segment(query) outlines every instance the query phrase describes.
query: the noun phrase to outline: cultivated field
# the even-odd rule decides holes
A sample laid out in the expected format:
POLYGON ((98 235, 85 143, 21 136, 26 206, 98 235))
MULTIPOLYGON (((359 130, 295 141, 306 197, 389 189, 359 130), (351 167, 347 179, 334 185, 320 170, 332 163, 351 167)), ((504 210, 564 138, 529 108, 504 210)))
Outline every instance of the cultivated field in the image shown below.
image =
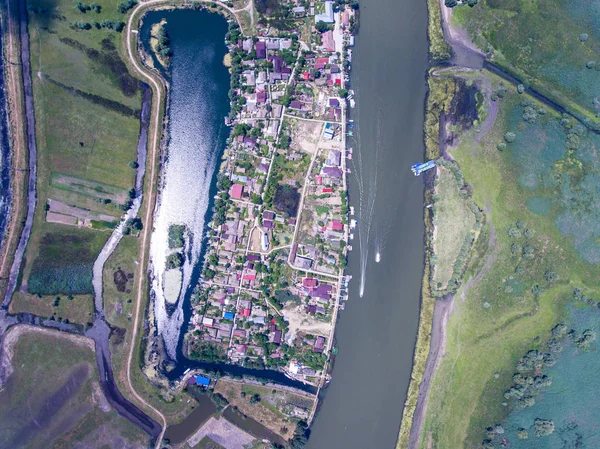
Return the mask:
POLYGON ((132 163, 136 158, 141 98, 138 81, 130 76, 118 52, 122 34, 112 29, 126 17, 117 10, 118 0, 97 1, 93 9, 65 0, 33 0, 27 2, 28 11, 38 154, 37 208, 32 233, 25 256, 22 277, 12 305, 14 311, 25 310, 46 316, 56 295, 74 296, 75 300, 68 303, 73 308, 84 307, 82 311, 72 312, 72 317, 86 317, 91 293, 91 266, 104 243, 113 224, 121 215, 130 197, 128 192, 133 186, 135 171, 132 163), (41 295, 41 300, 32 296, 41 295), (81 297, 87 301, 76 301, 81 297))

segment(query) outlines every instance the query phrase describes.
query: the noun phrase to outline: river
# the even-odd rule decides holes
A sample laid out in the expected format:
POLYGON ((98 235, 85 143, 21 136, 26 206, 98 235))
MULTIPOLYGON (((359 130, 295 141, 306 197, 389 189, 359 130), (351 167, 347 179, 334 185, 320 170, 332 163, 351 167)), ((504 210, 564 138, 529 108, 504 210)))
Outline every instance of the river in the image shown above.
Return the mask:
POLYGON ((353 56, 351 87, 354 91, 357 105, 350 115, 355 121, 354 137, 347 144, 354 149, 350 190, 350 203, 355 209, 358 228, 349 260, 348 271, 352 276, 348 303, 338 322, 336 337, 339 353, 335 360, 332 382, 326 390, 314 423, 307 449, 361 449, 366 448, 391 449, 395 447, 412 367, 412 361, 417 329, 424 256, 423 180, 412 175, 410 166, 424 157, 423 126, 428 62, 426 2, 414 2, 406 0, 360 0, 360 27, 353 56), (375 264, 376 251, 380 251, 381 261, 375 264))

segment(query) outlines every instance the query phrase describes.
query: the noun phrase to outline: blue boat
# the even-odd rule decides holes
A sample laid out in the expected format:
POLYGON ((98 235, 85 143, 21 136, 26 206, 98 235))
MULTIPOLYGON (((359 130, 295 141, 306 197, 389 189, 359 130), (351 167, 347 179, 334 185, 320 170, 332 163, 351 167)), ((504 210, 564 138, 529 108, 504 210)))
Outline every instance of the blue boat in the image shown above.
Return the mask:
POLYGON ((411 171, 415 174, 413 175, 418 176, 424 172, 431 169, 435 167, 435 161, 431 160, 430 161, 423 163, 418 163, 411 166, 411 171))

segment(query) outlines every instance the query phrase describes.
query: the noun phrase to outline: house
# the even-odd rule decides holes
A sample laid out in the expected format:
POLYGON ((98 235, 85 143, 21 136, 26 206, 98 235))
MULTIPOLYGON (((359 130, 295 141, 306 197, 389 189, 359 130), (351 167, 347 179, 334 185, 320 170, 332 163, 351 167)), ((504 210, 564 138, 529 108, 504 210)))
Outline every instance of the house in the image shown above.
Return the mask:
POLYGON ((196 376, 195 377, 195 381, 196 385, 199 385, 206 388, 207 387, 210 385, 210 378, 198 375, 196 376))
POLYGON ((304 6, 299 6, 292 8, 292 13, 297 17, 302 17, 306 14, 306 10, 304 6))
POLYGON ((322 189, 322 193, 332 193, 333 191, 334 190, 330 187, 327 187, 322 189))
POLYGON ((333 167, 323 167, 322 172, 323 174, 332 178, 338 178, 338 179, 342 177, 342 172, 339 168, 333 167))
POLYGON ((297 100, 294 100, 290 102, 290 109, 300 110, 303 108, 303 104, 302 102, 297 100))
POLYGON ((311 295, 316 298, 327 299, 328 301, 331 297, 330 291, 331 292, 333 288, 331 285, 323 284, 322 284, 312 290, 311 295))
POLYGON ((333 220, 329 222, 329 228, 335 231, 343 231, 344 227, 342 222, 338 220, 333 220))
POLYGON ((312 288, 317 286, 318 284, 318 280, 314 278, 304 278, 303 280, 303 284, 301 284, 305 287, 309 287, 312 288))
POLYGON ((348 27, 350 22, 350 16, 349 11, 344 11, 342 14, 342 26, 344 27, 348 27))
POLYGON ((340 104, 338 99, 336 98, 330 98, 329 101, 329 106, 332 107, 338 107, 340 104))
POLYGON ((281 344, 282 335, 282 331, 280 330, 275 330, 272 336, 272 342, 275 344, 281 344))
POLYGON ((253 50, 254 46, 253 40, 250 38, 243 41, 242 47, 245 52, 249 53, 253 50))
POLYGON ((230 189, 230 194, 231 198, 236 199, 242 199, 242 197, 244 186, 240 184, 234 184, 230 189))
POLYGON ((321 47, 323 51, 328 52, 335 52, 335 43, 333 35, 333 31, 329 30, 321 35, 322 39, 322 43, 321 47))
POLYGON ((326 1, 325 4, 325 12, 320 14, 316 14, 315 17, 315 24, 321 21, 325 23, 334 23, 333 2, 331 1, 326 1))
POLYGON ((268 220, 272 220, 275 218, 275 214, 274 212, 266 211, 264 212, 263 213, 263 219, 268 220))
POLYGON ((284 62, 283 57, 279 56, 275 56, 272 58, 273 68, 275 73, 281 73, 284 66, 284 62))
POLYGON ((322 353, 324 349, 325 342, 325 338, 321 336, 318 336, 316 340, 315 344, 313 348, 313 352, 320 353, 322 353))
POLYGON ((311 259, 297 255, 294 260, 294 264, 297 268, 304 269, 310 269, 312 265, 313 261, 311 259))
POLYGON ((233 321, 235 317, 235 314, 232 312, 225 312, 223 316, 224 319, 233 321))
POLYGON ((313 305, 307 305, 306 309, 306 313, 311 314, 315 314, 317 310, 317 306, 313 305))
POLYGON ((341 164, 341 151, 331 150, 329 153, 326 163, 328 164, 326 165, 336 166, 340 166, 341 164))
POLYGON ((265 42, 257 42, 255 46, 256 56, 257 59, 266 59, 266 46, 265 42))
POLYGON ((274 222, 269 220, 264 220, 263 223, 263 227, 267 229, 273 229, 275 226, 274 222))

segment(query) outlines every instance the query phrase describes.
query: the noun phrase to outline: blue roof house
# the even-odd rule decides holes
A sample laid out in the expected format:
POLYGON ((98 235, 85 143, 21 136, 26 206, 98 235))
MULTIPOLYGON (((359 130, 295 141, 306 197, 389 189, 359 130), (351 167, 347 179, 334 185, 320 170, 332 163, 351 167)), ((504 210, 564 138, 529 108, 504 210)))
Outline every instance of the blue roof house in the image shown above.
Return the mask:
POLYGON ((196 383, 196 384, 204 387, 208 387, 210 384, 210 378, 198 375, 198 376, 195 377, 196 383))
POLYGON ((225 312, 224 315, 224 319, 229 320, 234 320, 235 315, 234 314, 233 312, 225 312))

